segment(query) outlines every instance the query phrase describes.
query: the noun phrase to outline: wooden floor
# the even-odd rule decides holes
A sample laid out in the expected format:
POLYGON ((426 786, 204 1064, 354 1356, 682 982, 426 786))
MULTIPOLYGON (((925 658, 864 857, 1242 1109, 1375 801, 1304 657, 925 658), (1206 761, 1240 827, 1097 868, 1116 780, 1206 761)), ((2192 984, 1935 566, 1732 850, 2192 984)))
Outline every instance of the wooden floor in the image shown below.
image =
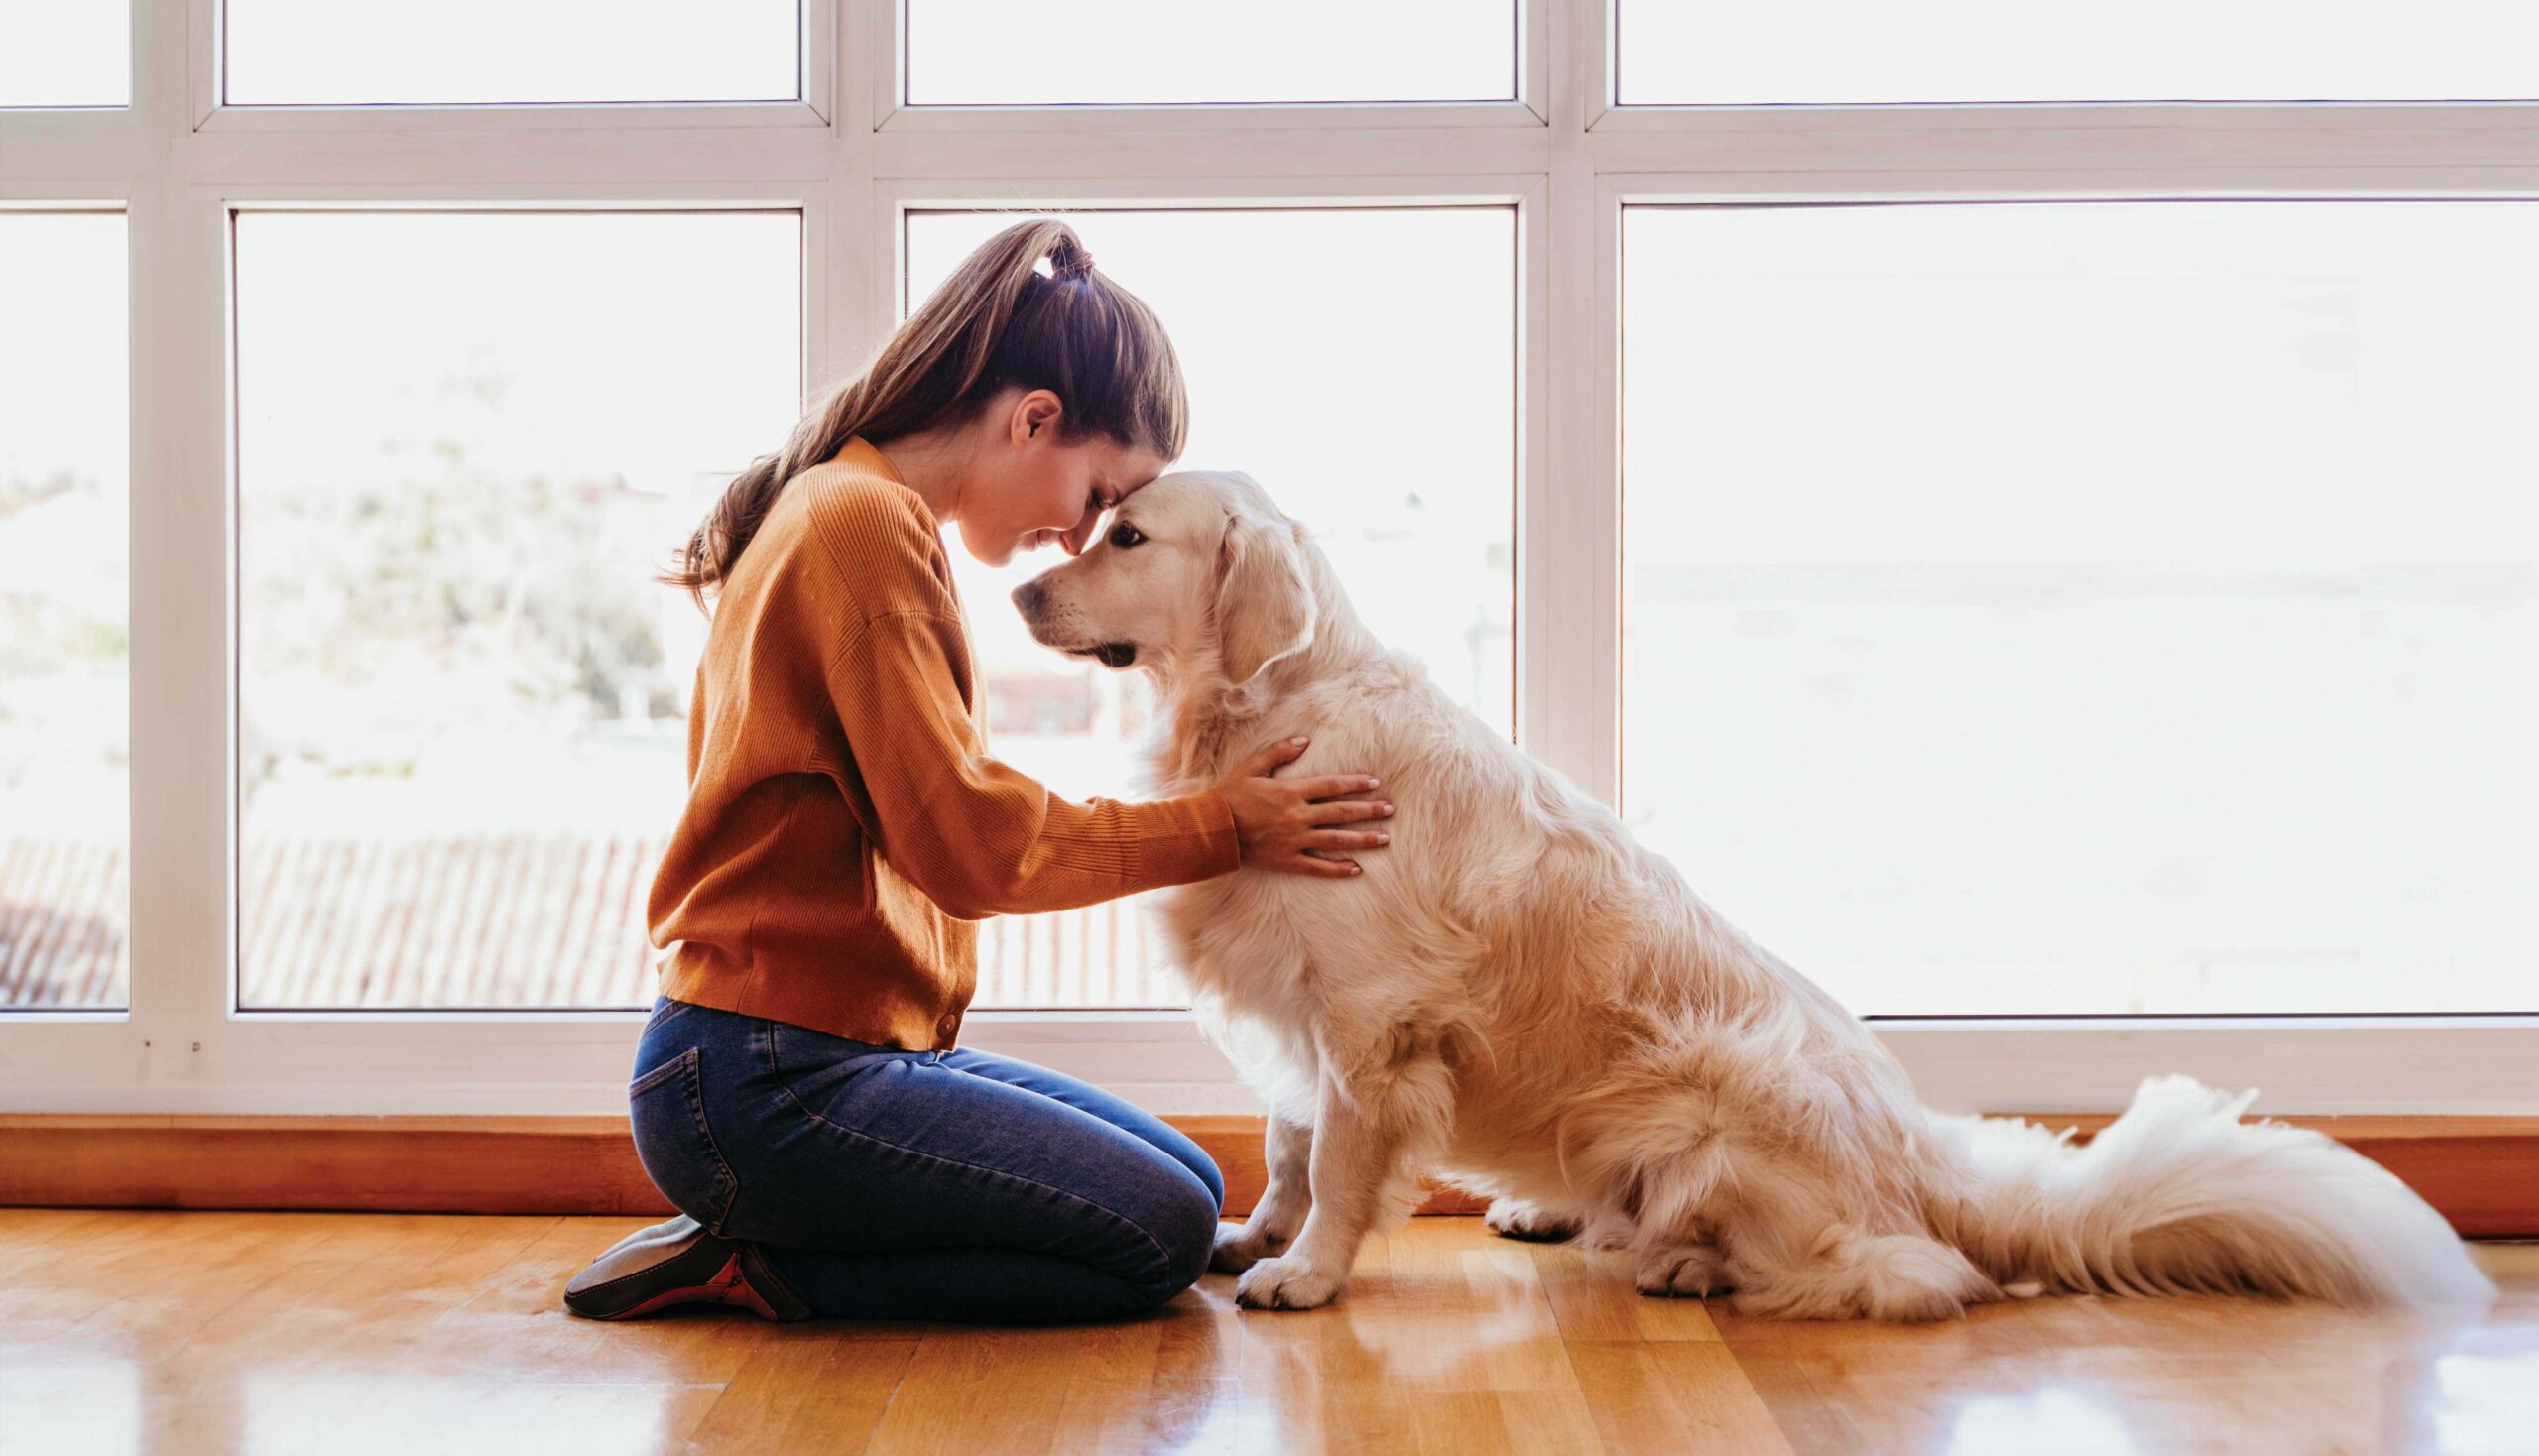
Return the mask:
POLYGON ((911 1326, 771 1325, 720 1310, 690 1310, 624 1326, 574 1320, 556 1302, 564 1279, 637 1219, 0 1209, 0 1453, 44 1453, 731 1452, 2284 1452, 2539 1451, 2539 1246, 2483 1246, 2506 1296, 2485 1318, 2435 1320, 2247 1301, 2036 1300, 1925 1328, 1746 1322, 1720 1304, 1639 1299, 1623 1257, 1499 1242, 1472 1219, 1425 1219, 1368 1251, 1346 1301, 1316 1314, 1241 1314, 1217 1275, 1149 1320, 1079 1329, 999 1331, 911 1326))

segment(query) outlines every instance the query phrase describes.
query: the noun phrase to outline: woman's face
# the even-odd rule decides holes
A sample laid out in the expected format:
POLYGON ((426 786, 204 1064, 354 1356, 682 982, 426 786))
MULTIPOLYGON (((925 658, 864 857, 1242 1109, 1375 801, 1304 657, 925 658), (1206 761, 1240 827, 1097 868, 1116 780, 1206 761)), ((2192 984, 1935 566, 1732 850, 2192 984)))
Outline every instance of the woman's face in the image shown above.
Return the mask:
POLYGON ((1042 389, 1000 402, 982 423, 982 438, 963 479, 957 522, 965 548, 983 564, 1002 567, 1016 554, 1055 543, 1071 556, 1084 549, 1104 513, 1162 473, 1168 463, 1148 447, 1123 445, 1101 434, 1070 438, 1062 426, 1062 408, 1055 395, 1042 389))

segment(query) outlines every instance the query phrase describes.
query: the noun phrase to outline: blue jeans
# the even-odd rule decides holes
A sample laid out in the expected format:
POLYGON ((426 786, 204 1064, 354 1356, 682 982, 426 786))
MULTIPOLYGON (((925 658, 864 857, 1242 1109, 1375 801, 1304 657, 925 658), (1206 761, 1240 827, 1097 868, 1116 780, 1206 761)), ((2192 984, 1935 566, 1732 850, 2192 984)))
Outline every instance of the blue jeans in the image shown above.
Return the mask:
POLYGON ((1194 1282, 1207 1264, 1224 1188, 1210 1157, 1183 1135, 1120 1099, 1046 1069, 977 1051, 906 1051, 840 1038, 794 1026, 660 998, 641 1036, 630 1091, 634 1141, 647 1172, 668 1202, 716 1234, 760 1244, 777 1275, 820 1315, 864 1319, 1053 1323, 1124 1315, 1164 1301, 1194 1282))

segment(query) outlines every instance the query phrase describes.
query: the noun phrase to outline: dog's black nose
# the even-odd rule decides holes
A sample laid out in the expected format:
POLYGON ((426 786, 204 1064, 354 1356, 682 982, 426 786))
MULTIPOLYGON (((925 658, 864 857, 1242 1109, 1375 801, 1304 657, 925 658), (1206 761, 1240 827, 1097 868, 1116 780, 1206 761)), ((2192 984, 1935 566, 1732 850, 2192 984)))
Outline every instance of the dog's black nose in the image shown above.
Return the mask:
POLYGON ((1012 592, 1011 598, 1018 610, 1028 618, 1036 615, 1045 597, 1045 591, 1036 580, 1024 583, 1012 592))

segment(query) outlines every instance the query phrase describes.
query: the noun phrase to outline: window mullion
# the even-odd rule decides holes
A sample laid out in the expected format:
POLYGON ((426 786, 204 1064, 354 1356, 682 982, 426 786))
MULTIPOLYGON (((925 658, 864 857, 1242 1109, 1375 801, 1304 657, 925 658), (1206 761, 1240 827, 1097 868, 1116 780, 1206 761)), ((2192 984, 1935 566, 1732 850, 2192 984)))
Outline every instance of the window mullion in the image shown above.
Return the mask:
POLYGON ((178 160, 192 124, 186 101, 208 60, 189 41, 183 12, 141 6, 135 24, 135 122, 160 141, 133 182, 131 218, 131 588, 132 650, 131 1002, 139 1080, 191 1081, 218 1053, 226 1026, 231 955, 230 685, 227 361, 224 348, 226 231, 217 199, 195 191, 178 160))
POLYGON ((815 396, 821 387, 857 366, 896 321, 889 304, 897 248, 876 246, 894 230, 876 182, 879 148, 877 129, 898 95, 900 71, 897 0, 835 0, 841 8, 839 61, 840 96, 835 128, 840 143, 831 177, 831 278, 823 320, 831 342, 823 372, 806 382, 806 392, 815 396))

